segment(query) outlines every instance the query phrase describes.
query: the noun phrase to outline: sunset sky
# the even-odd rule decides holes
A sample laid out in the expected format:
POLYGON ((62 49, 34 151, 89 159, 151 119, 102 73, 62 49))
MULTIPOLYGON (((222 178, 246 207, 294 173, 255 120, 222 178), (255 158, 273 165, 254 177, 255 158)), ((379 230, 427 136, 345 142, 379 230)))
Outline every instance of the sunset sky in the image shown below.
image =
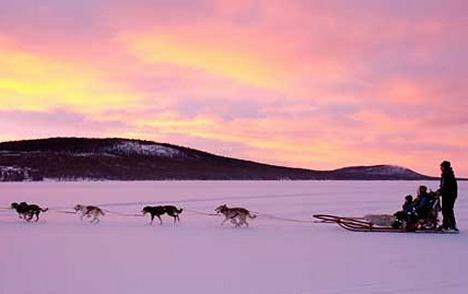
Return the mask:
POLYGON ((0 141, 55 136, 120 137, 147 139, 191 147, 218 154, 268 163, 317 169, 329 169, 353 165, 390 164, 402 165, 426 174, 439 175, 438 164, 445 159, 452 161, 456 175, 468 177, 468 1, 306 1, 224 1, 178 0, 120 1, 100 0, 60 1, 0 0, 0 141))

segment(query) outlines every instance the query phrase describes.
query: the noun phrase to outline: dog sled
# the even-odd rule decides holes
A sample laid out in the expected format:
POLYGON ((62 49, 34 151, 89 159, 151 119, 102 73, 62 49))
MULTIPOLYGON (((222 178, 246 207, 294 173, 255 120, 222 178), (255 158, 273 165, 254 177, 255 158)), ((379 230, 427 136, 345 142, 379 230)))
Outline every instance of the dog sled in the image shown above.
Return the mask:
MULTIPOLYGON (((402 208, 404 209, 391 215, 386 214, 368 215, 361 217, 344 217, 324 214, 314 215, 314 218, 318 219, 320 223, 336 224, 345 230, 356 232, 412 233, 458 233, 458 231, 437 230, 439 221, 438 216, 441 210, 440 199, 439 195, 434 192, 427 193, 430 198, 425 205, 415 208, 411 195, 405 197, 406 201, 402 208), (410 209, 406 212, 405 206, 410 200, 410 209)), ((426 187, 420 186, 421 193, 426 193, 426 187)))
POLYGON ((423 226, 418 226, 411 230, 406 229, 402 228, 395 228, 391 226, 385 226, 369 222, 366 218, 362 217, 344 217, 332 215, 320 214, 318 215, 314 215, 313 217, 319 220, 318 223, 336 224, 342 228, 349 231, 356 232, 370 232, 393 233, 425 233, 452 234, 458 232, 452 231, 441 231, 434 228, 427 228, 423 226))

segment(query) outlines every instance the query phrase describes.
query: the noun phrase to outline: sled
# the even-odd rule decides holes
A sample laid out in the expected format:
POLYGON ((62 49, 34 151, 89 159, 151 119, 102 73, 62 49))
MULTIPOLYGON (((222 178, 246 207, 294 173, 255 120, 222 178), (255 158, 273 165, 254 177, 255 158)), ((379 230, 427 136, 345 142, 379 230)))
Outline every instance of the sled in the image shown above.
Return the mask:
POLYGON ((371 232, 394 233, 427 233, 450 234, 456 234, 459 232, 450 232, 442 231, 431 229, 419 229, 412 231, 396 228, 376 225, 367 221, 363 218, 357 217, 345 217, 330 215, 320 214, 322 215, 313 215, 314 218, 318 219, 320 223, 325 223, 336 224, 345 229, 349 231, 356 232, 371 232))

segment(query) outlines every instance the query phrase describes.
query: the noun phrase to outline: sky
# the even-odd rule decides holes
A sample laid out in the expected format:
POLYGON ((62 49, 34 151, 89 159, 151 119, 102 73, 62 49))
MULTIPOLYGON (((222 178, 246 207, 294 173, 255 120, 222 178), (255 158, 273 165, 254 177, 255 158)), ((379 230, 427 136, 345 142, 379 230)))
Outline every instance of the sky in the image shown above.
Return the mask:
POLYGON ((145 1, 95 0, 68 1, 48 0, 0 0, 0 141, 61 136, 138 138, 186 146, 222 155, 274 164, 315 169, 330 169, 355 165, 391 164, 404 166, 429 175, 438 175, 441 160, 451 160, 457 175, 468 177, 468 1, 450 1, 371 1, 261 1, 151 0, 145 1))

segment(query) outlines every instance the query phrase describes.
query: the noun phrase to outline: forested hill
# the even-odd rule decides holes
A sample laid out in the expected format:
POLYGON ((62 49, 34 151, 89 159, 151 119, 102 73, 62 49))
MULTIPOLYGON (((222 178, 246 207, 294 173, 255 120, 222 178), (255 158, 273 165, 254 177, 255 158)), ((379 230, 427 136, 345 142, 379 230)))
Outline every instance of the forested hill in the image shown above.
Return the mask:
POLYGON ((277 166, 220 156, 189 148, 169 144, 147 141, 116 138, 102 139, 80 138, 51 138, 45 139, 14 141, 0 143, 0 181, 40 180, 45 179, 68 180, 423 180, 432 178, 402 167, 385 165, 348 167, 329 171, 324 171, 277 166))

